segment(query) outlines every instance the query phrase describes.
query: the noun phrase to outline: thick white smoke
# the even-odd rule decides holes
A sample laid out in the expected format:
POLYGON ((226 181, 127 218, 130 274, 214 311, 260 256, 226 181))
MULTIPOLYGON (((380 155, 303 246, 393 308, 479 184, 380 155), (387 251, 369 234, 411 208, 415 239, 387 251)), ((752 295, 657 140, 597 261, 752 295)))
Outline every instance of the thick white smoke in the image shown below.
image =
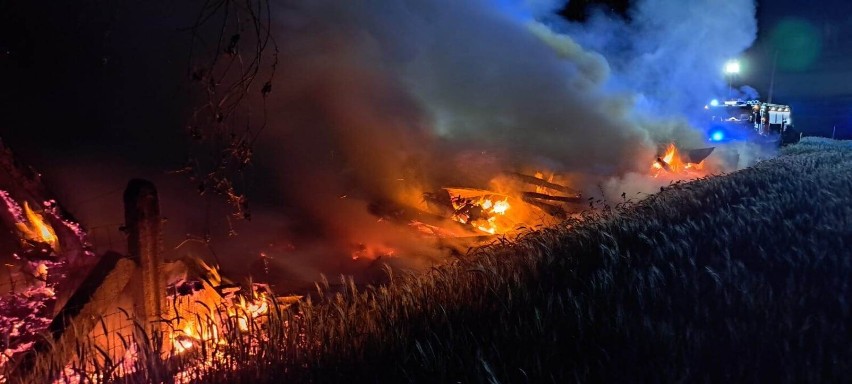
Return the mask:
POLYGON ((656 114, 671 115, 676 113, 687 116, 691 115, 710 100, 727 94, 727 83, 722 71, 725 62, 738 56, 755 42, 757 31, 755 0, 716 1, 712 0, 681 1, 663 0, 637 0, 629 11, 627 18, 617 18, 595 11, 586 23, 554 22, 584 47, 603 54, 613 69, 612 88, 628 90, 639 95, 639 107, 656 114))
POLYGON ((755 33, 753 0, 680 2, 649 0, 637 1, 626 20, 597 15, 586 24, 571 24, 553 17, 565 2, 546 0, 414 0, 382 1, 292 0, 278 6, 273 25, 281 53, 274 91, 267 103, 271 119, 259 149, 259 163, 275 171, 269 207, 284 205, 291 224, 280 233, 287 238, 308 233, 329 247, 342 249, 367 242, 413 254, 416 241, 375 221, 375 202, 392 202, 382 207, 415 202, 422 192, 448 185, 482 187, 502 170, 537 169, 572 173, 581 190, 598 192, 603 184, 614 194, 645 188, 638 175, 645 174, 660 145, 675 141, 686 148, 703 146, 702 134, 689 125, 689 114, 726 87, 720 65, 749 46, 755 33))

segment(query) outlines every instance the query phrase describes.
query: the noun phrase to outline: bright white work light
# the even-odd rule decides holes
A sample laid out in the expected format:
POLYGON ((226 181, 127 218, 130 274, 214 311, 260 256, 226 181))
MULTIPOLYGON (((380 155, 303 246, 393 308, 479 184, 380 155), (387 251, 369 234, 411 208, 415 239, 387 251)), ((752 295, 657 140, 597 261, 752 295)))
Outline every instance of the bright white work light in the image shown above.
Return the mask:
POLYGON ((731 60, 726 63, 725 68, 725 73, 730 74, 737 74, 739 73, 741 68, 740 65, 739 61, 735 60, 731 60))

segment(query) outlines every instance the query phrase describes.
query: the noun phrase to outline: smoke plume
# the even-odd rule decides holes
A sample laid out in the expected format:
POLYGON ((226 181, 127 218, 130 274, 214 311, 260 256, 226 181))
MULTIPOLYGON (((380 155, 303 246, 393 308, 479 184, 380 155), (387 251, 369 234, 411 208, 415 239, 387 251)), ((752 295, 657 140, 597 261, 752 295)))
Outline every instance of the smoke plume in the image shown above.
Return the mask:
POLYGON ((414 205, 420 193, 449 185, 482 187, 502 170, 537 169, 578 174, 579 189, 596 189, 601 181, 645 171, 661 145, 673 141, 688 148, 703 146, 703 134, 690 126, 691 110, 697 110, 727 86, 720 70, 722 63, 750 45, 756 32, 753 1, 675 3, 651 0, 637 1, 626 20, 597 14, 584 25, 557 20, 553 12, 565 4, 554 1, 473 1, 415 0, 409 1, 291 1, 279 11, 274 25, 283 55, 275 93, 268 104, 272 112, 271 132, 266 135, 264 161, 275 165, 277 194, 313 232, 352 243, 366 232, 380 231, 366 207, 373 201, 386 201, 414 205))
MULTIPOLYGON (((320 273, 351 273, 372 258, 410 266, 428 265, 445 254, 402 225, 388 223, 386 218, 418 219, 416 207, 422 206, 422 193, 448 186, 484 188, 501 172, 542 170, 570 174, 573 186, 589 195, 606 188, 612 196, 648 188, 642 176, 663 145, 673 141, 686 148, 704 147, 703 132, 693 127, 698 119, 692 113, 728 89, 721 65, 747 48, 756 36, 754 0, 672 2, 667 0, 636 0, 626 17, 595 13, 584 23, 567 22, 555 15, 566 3, 555 0, 289 0, 274 3, 271 27, 280 51, 272 91, 265 103, 268 122, 257 143, 255 161, 249 182, 253 222, 209 224, 219 211, 201 200, 188 205, 208 205, 207 218, 167 211, 172 227, 187 233, 212 232, 217 255, 226 268, 247 271, 246 258, 265 252, 288 279, 314 281, 320 273), (241 234, 232 240, 225 236, 231 229, 241 234)), ((156 150, 171 159, 179 149, 149 133, 162 129, 174 136, 177 124, 156 124, 157 110, 169 109, 172 122, 179 107, 166 105, 168 87, 147 80, 147 76, 171 84, 186 68, 158 56, 181 51, 171 34, 149 32, 158 25, 144 19, 169 14, 174 25, 189 25, 176 15, 194 15, 187 5, 179 14, 166 7, 148 12, 125 12, 117 33, 138 44, 116 47, 110 62, 133 63, 134 75, 156 67, 143 77, 107 72, 125 82, 105 81, 100 99, 114 100, 99 134, 134 138, 133 152, 145 156, 156 150), (128 88, 141 90, 122 103, 128 88), (125 84, 121 91, 111 89, 110 84, 125 84)), ((116 182, 100 182, 120 186, 130 177, 116 176, 116 182)), ((85 171, 68 183, 85 183, 85 171)), ((111 153, 129 154, 125 147, 115 147, 111 153)), ((83 84, 66 92, 74 96, 83 84)), ((68 103, 80 98, 62 97, 68 103)))

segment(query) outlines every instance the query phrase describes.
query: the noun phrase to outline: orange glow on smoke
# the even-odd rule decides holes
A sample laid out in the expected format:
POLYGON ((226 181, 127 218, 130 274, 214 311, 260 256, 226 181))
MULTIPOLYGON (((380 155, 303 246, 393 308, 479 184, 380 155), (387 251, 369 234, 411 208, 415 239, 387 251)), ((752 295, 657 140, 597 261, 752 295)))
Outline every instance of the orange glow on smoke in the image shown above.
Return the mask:
POLYGON ((373 244, 358 244, 355 251, 350 254, 352 260, 366 259, 367 260, 375 260, 382 257, 394 257, 397 251, 393 248, 381 245, 373 244))

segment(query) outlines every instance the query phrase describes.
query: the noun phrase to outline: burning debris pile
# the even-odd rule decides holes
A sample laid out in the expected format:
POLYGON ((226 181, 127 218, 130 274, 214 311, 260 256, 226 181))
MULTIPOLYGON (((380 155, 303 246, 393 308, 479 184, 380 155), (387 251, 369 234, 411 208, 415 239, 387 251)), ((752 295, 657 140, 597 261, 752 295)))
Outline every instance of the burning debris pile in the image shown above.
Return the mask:
MULTIPOLYGON (((254 327, 261 327, 267 320, 272 307, 284 308, 300 300, 302 296, 275 296, 269 285, 262 283, 250 283, 248 288, 243 289, 241 285, 222 277, 217 269, 196 258, 187 257, 179 261, 165 264, 171 281, 167 286, 166 318, 170 320, 168 327, 172 353, 179 355, 191 350, 203 350, 202 346, 212 347, 208 350, 215 350, 215 346, 225 342, 225 332, 248 332, 254 327)), ((205 357, 212 360, 216 355, 210 355, 205 357)))
MULTIPOLYGON (((462 186, 444 187, 432 192, 423 192, 421 204, 414 204, 408 207, 386 202, 371 204, 369 211, 381 221, 407 225, 425 237, 446 240, 437 244, 439 248, 447 245, 450 238, 462 253, 466 248, 487 242, 494 236, 504 236, 513 237, 531 228, 540 228, 558 223, 570 217, 580 217, 582 213, 595 208, 596 197, 584 197, 579 190, 574 188, 572 178, 555 172, 537 171, 527 173, 507 171, 500 173, 489 181, 487 189, 462 186)), ((719 171, 715 164, 707 164, 706 160, 714 151, 714 147, 682 150, 672 143, 668 145, 664 153, 652 160, 648 174, 639 174, 644 183, 655 186, 651 191, 676 180, 697 179, 719 171)), ((358 259, 371 252, 369 247, 362 247, 353 254, 353 259, 358 259)), ((391 250, 380 254, 389 256, 395 253, 391 250)))
POLYGON ((239 285, 222 278, 216 269, 208 266, 199 259, 185 258, 181 264, 172 262, 172 266, 187 267, 183 275, 167 287, 167 326, 163 334, 167 336, 168 342, 163 348, 163 357, 183 365, 175 376, 175 382, 188 383, 202 378, 205 372, 214 369, 236 370, 241 363, 232 358, 236 349, 257 349, 261 340, 257 336, 268 337, 265 326, 273 316, 300 300, 301 296, 276 297, 268 285, 255 283, 244 289, 239 285), (187 278, 186 271, 196 271, 195 278, 187 278))
MULTIPOLYGON (((4 265, 0 287, 0 357, 0 381, 30 381, 52 367, 65 367, 60 379, 74 382, 101 381, 136 374, 136 362, 144 350, 152 351, 164 361, 188 354, 203 353, 205 364, 214 364, 228 345, 223 345, 226 339, 262 327, 273 308, 282 309, 298 301, 300 296, 276 297, 268 285, 252 283, 241 285, 222 277, 217 269, 196 258, 188 257, 173 261, 162 261, 159 248, 160 221, 156 192, 150 184, 137 180, 130 183, 125 198, 127 210, 128 257, 111 251, 97 258, 89 249, 85 233, 79 225, 67 220, 56 202, 48 199, 33 170, 20 166, 6 150, 0 164, 0 222, 7 230, 0 237, 0 244, 4 265), (109 377, 100 377, 104 364, 114 364, 109 377)), ((198 367, 186 366, 175 380, 188 382, 198 367)))
MULTIPOLYGON (((579 211, 582 195, 574 189, 543 179, 543 173, 537 172, 535 176, 511 172, 503 175, 494 181, 507 193, 498 193, 490 191, 467 188, 444 188, 443 192, 447 194, 453 210, 451 216, 453 220, 467 225, 487 234, 505 234, 526 226, 533 227, 551 220, 544 218, 565 219, 568 213, 579 211)), ((432 202, 442 202, 433 194, 426 194, 432 202)), ((447 201, 445 195, 442 201, 447 201)))
POLYGON ((540 172, 534 176, 518 173, 508 172, 492 180, 495 190, 460 187, 444 187, 437 191, 423 193, 423 212, 418 216, 419 220, 411 220, 408 224, 427 236, 442 237, 486 237, 492 235, 511 235, 523 228, 534 227, 566 218, 568 213, 580 211, 581 194, 571 188, 545 180, 540 172), (421 220, 429 216, 433 218, 432 222, 427 224, 421 220), (448 218, 450 223, 444 222, 448 218))

